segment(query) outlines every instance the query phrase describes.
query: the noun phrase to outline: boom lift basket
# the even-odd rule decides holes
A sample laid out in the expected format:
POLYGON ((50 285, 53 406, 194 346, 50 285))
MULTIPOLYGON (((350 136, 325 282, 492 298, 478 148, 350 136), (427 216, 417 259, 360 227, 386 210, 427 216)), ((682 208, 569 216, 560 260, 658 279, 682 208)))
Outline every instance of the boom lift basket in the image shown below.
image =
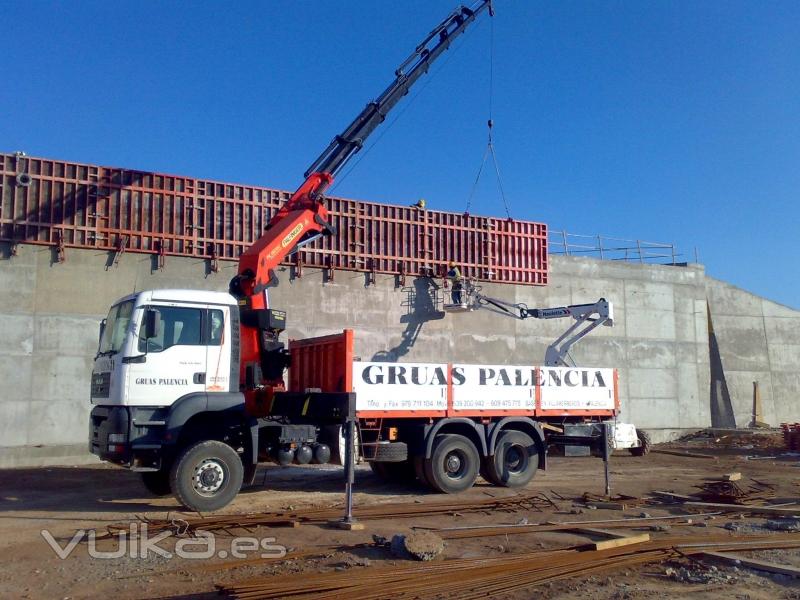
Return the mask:
MULTIPOLYGON (((457 313, 472 312, 480 308, 479 297, 479 293, 482 287, 476 285, 469 279, 462 280, 461 303, 443 302, 442 310, 447 313, 457 313)), ((451 291, 446 291, 446 293, 452 300, 451 291)))

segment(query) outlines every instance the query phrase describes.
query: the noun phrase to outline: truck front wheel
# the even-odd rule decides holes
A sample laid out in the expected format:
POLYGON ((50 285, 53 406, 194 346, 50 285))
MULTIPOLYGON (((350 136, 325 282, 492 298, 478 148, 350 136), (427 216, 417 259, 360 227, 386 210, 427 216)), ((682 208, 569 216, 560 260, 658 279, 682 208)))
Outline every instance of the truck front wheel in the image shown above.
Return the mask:
POLYGON ((141 472, 140 475, 145 488, 151 493, 156 496, 166 496, 171 494, 170 481, 170 474, 168 469, 159 471, 141 472))
POLYGON ((424 470, 426 482, 435 490, 444 493, 458 493, 470 488, 474 483, 478 475, 480 460, 478 452, 474 444, 465 436, 454 434, 441 434, 436 437, 430 458, 424 460, 424 470))
POLYGON ((222 442, 211 440, 195 443, 185 448, 179 455, 170 472, 170 482, 173 494, 178 501, 187 508, 200 512, 214 511, 222 508, 231 502, 240 490, 243 482, 244 469, 240 458, 233 448, 222 442))
POLYGON ((533 439, 527 434, 521 431, 513 430, 508 430, 501 433, 498 439, 494 455, 485 458, 483 466, 487 480, 496 485, 504 487, 523 487, 532 480, 539 465, 538 449, 533 439))

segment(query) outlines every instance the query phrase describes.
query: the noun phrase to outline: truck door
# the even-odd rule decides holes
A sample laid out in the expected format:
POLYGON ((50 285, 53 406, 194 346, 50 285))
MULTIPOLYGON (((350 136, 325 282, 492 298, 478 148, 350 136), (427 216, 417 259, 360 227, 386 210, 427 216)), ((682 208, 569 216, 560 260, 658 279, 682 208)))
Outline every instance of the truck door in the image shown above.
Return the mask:
POLYGON ((231 338, 230 307, 215 305, 208 305, 207 310, 206 328, 208 344, 206 348, 206 392, 228 392, 231 384, 231 338))
POLYGON ((139 316, 139 335, 133 342, 138 345, 130 354, 127 365, 128 405, 167 406, 182 396, 195 392, 204 392, 206 388, 206 348, 203 327, 207 312, 203 306, 169 305, 151 305, 143 308, 156 310, 159 316, 155 337, 145 341, 141 324, 145 310, 139 316))

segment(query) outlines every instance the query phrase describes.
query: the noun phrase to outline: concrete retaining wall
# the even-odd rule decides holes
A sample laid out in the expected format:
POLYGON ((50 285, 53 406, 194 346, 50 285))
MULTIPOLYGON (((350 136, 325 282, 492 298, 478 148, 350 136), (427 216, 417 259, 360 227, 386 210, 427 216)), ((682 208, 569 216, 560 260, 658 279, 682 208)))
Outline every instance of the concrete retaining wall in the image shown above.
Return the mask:
MULTIPOLYGON (((739 404, 738 381, 750 378, 748 368, 769 384, 767 421, 798 420, 787 397, 797 397, 800 357, 800 313, 751 296, 746 311, 758 311, 768 338, 763 345, 737 333, 733 318, 741 303, 728 300, 734 295, 723 283, 707 278, 701 266, 669 267, 552 256, 550 284, 547 288, 484 284, 485 294, 538 307, 591 302, 602 296, 614 302, 616 327, 598 329, 573 349, 577 364, 619 367, 623 418, 645 428, 676 431, 711 426, 711 383, 706 296, 712 297, 712 311, 724 351, 738 414, 745 414, 739 404), (753 369, 731 357, 753 356, 753 369), (726 307, 717 318, 713 302, 726 307)), ((225 290, 236 264, 223 262, 219 273, 209 273, 206 261, 169 257, 161 271, 149 255, 123 254, 116 265, 109 253, 68 249, 66 263, 54 263, 50 248, 20 245, 17 256, 11 257, 8 246, 0 246, 0 410, 0 466, 74 462, 91 459, 86 453, 89 377, 97 342, 98 323, 114 300, 134 290, 171 287, 225 290)), ((288 310, 288 337, 318 336, 346 328, 356 329, 356 354, 365 360, 449 361, 522 364, 541 363, 546 346, 568 327, 567 320, 520 321, 483 311, 442 317, 429 300, 430 280, 409 278, 404 288, 392 276, 381 276, 369 286, 363 273, 336 272, 334 281, 327 281, 322 272, 306 268, 301 278, 292 278, 288 270, 279 273, 282 284, 271 293, 272 306, 288 310)))
POLYGON ((753 420, 754 398, 754 381, 758 384, 761 400, 762 420, 773 425, 800 420, 800 312, 757 296, 727 283, 708 277, 706 283, 711 318, 719 349, 722 371, 720 402, 725 403, 734 421, 716 424, 715 426, 749 427, 753 420))

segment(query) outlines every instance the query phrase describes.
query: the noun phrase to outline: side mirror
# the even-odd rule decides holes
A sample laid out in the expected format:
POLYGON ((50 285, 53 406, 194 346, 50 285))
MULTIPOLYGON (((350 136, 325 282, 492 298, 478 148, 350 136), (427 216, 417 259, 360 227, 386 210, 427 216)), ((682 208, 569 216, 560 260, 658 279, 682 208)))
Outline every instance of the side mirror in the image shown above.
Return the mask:
POLYGON ((99 324, 98 339, 98 343, 97 352, 95 356, 95 360, 100 355, 102 342, 104 336, 105 328, 106 330, 107 319, 103 318, 99 324))
POLYGON ((102 319, 99 325, 98 342, 98 348, 99 348, 103 338, 107 322, 106 318, 102 319))
POLYGON ((152 309, 147 309, 144 316, 144 338, 147 340, 157 337, 158 326, 160 319, 160 315, 159 311, 152 309))

